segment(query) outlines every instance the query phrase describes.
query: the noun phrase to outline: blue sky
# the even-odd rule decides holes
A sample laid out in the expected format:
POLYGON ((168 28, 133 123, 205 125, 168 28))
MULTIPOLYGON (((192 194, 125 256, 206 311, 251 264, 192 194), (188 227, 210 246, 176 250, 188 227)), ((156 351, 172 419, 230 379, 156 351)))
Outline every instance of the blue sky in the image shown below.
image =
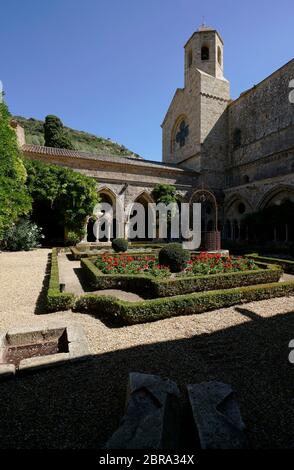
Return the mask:
POLYGON ((219 30, 225 42, 225 75, 231 82, 233 98, 260 81, 275 70, 293 58, 294 41, 293 36, 294 0, 267 1, 263 0, 232 1, 160 0, 77 0, 15 0, 11 2, 1 2, 0 48, 1 52, 0 77, 4 84, 6 99, 13 114, 44 119, 47 114, 57 114, 67 126, 81 130, 85 130, 119 142, 148 159, 161 160, 161 122, 177 87, 183 87, 183 46, 192 33, 198 28, 204 16, 207 24, 219 30))

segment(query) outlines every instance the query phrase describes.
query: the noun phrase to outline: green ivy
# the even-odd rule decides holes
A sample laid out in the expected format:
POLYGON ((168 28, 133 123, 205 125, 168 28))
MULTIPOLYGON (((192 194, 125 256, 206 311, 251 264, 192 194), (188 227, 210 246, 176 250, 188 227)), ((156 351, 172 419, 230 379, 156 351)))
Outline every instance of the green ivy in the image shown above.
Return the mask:
MULTIPOLYGON (((76 172, 70 169, 52 165, 37 161, 26 160, 25 164, 27 171, 27 185, 29 193, 33 199, 35 208, 38 205, 54 211, 55 218, 59 223, 70 231, 77 233, 82 232, 87 217, 93 214, 93 210, 95 206, 100 200, 97 190, 97 185, 94 179, 76 172)), ((36 220, 37 224, 40 221, 36 220)))
POLYGON ((0 105, 0 240, 2 240, 6 231, 12 224, 18 220, 20 216, 27 215, 31 209, 31 199, 27 192, 25 184, 27 175, 18 147, 16 135, 10 124, 10 115, 6 105, 3 101, 0 105))

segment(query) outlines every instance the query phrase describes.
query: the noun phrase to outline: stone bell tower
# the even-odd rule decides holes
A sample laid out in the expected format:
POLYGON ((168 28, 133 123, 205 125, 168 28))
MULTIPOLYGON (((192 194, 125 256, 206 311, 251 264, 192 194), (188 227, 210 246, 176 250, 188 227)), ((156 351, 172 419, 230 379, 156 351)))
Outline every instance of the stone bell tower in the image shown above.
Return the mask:
POLYGON ((223 59, 224 53, 224 43, 219 33, 213 29, 202 25, 197 32, 193 34, 185 46, 185 76, 186 82, 189 77, 192 66, 193 66, 209 75, 222 80, 224 79, 224 69, 223 67, 224 63, 223 59))
POLYGON ((172 163, 184 168, 195 170, 202 176, 206 183, 214 187, 222 187, 224 170, 226 160, 228 135, 226 110, 230 101, 230 85, 224 76, 224 44, 220 35, 215 29, 201 26, 191 37, 184 47, 185 56, 184 79, 184 88, 177 89, 162 125, 163 133, 163 162, 172 163))

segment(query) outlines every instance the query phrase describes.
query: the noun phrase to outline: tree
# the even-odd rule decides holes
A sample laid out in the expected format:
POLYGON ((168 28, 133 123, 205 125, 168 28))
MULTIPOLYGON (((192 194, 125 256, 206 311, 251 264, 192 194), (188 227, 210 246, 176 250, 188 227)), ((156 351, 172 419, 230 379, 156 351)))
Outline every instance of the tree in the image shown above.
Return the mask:
POLYGON ((67 168, 51 165, 38 161, 32 161, 28 160, 25 162, 28 176, 27 185, 29 193, 33 199, 33 220, 42 227, 47 241, 62 241, 66 230, 70 231, 82 236, 87 217, 92 215, 94 207, 100 200, 97 190, 97 185, 94 179, 81 174, 67 168))
POLYGON ((50 147, 57 148, 61 148, 65 149, 74 150, 74 147, 71 141, 64 128, 62 121, 56 116, 52 115, 48 115, 45 119, 44 128, 44 132, 45 146, 50 147))
POLYGON ((166 205, 168 205, 172 203, 177 203, 176 188, 177 187, 167 184, 157 184, 154 189, 153 192, 153 197, 156 203, 162 203, 166 205))
POLYGON ((13 223, 17 221, 20 217, 29 213, 31 209, 31 199, 27 191, 25 183, 27 175, 18 146, 16 135, 10 124, 10 115, 6 105, 3 101, 0 105, 0 241, 3 238, 5 231, 11 227, 13 223))
MULTIPOLYGON (((176 193, 176 187, 168 184, 157 184, 154 188, 153 193, 153 197, 156 204, 163 204, 167 206, 171 204, 178 204, 178 199, 176 193)), ((170 241, 172 236, 171 231, 171 219, 175 216, 176 212, 176 205, 172 210, 167 213, 166 224, 167 222, 168 235, 167 239, 170 241)))

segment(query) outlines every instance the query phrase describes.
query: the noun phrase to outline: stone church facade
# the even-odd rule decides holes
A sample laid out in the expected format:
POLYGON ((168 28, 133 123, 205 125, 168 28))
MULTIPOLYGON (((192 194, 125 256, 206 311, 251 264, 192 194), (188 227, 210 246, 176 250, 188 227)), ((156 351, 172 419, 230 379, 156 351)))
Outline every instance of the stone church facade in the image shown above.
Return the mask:
MULTIPOLYGON (((124 209, 134 202, 153 203, 152 191, 156 183, 168 183, 176 186, 179 199, 184 202, 198 202, 194 196, 200 188, 209 189, 217 199, 219 225, 223 238, 237 240, 247 237, 242 227, 242 220, 248 214, 274 204, 278 205, 287 200, 294 201, 294 106, 289 99, 289 83, 294 77, 294 59, 234 101, 230 97, 230 83, 224 76, 224 43, 219 33, 211 28, 201 27, 189 40, 185 46, 185 87, 177 90, 162 124, 163 138, 163 163, 131 158, 104 156, 82 152, 26 145, 22 131, 17 125, 17 133, 25 157, 68 167, 97 179, 99 193, 106 202, 117 203, 124 209)), ((203 232, 215 231, 215 208, 208 199, 202 206, 203 232)), ((118 236, 126 236, 127 219, 123 227, 119 228, 118 236)), ((286 230, 285 241, 289 237, 286 230)))

